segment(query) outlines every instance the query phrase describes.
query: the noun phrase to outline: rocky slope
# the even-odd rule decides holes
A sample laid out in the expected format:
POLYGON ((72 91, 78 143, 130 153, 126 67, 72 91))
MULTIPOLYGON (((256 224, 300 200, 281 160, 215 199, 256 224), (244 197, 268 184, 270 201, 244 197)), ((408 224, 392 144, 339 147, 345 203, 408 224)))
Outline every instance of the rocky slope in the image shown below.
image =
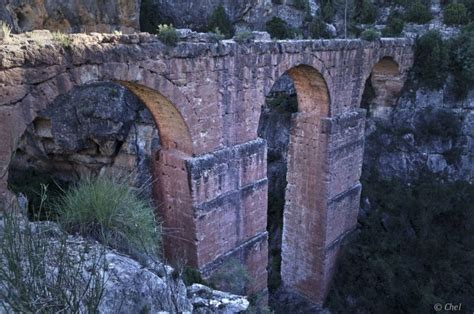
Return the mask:
POLYGON ((68 306, 76 305, 81 313, 92 307, 91 303, 96 302, 97 313, 155 313, 165 311, 169 313, 237 313, 247 309, 249 302, 243 297, 213 290, 207 287, 196 284, 186 287, 177 271, 155 259, 145 258, 140 262, 118 252, 104 247, 98 243, 76 236, 64 234, 56 224, 51 222, 27 222, 21 218, 13 218, 9 215, 0 218, 0 232, 1 254, 0 262, 2 266, 0 292, 0 304, 10 310, 34 304, 61 307, 65 304, 42 298, 59 288, 65 289, 72 288, 74 292, 56 297, 56 301, 66 298, 72 303, 68 306), (23 283, 35 283, 35 287, 27 293, 16 291, 23 283), (14 263, 21 263, 22 270, 18 273, 14 263), (21 258, 12 263, 11 259, 13 255, 21 258), (74 294, 81 295, 81 300, 74 299, 74 294), (64 273, 68 279, 61 283, 59 278, 65 279, 64 273), (30 304, 25 300, 29 297, 33 298, 30 304), (14 278, 15 282, 6 279, 14 278), (38 269, 44 269, 43 274, 38 269), (22 233, 15 233, 20 229, 22 233), (11 300, 18 302, 11 304, 11 300), (14 253, 11 248, 16 248, 14 253), (17 300, 23 300, 22 304, 17 300))

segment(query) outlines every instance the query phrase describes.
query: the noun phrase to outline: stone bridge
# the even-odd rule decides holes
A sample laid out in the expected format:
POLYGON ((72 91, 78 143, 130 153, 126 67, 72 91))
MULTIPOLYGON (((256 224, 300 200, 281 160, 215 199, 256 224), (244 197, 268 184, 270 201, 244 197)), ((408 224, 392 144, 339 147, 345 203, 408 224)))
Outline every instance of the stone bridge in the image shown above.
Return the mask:
POLYGON ((248 287, 247 293, 265 291, 267 283, 267 169, 266 142, 257 136, 260 112, 266 97, 276 80, 286 73, 292 78, 297 92, 298 112, 293 114, 288 157, 287 189, 285 199, 281 273, 284 286, 318 304, 322 303, 327 293, 341 241, 356 225, 361 187, 360 179, 364 144, 365 110, 359 108, 366 80, 370 77, 377 98, 382 105, 376 112, 382 112, 393 104, 413 63, 413 41, 406 39, 382 39, 372 43, 359 40, 327 40, 257 41, 240 45, 231 40, 219 42, 182 42, 173 48, 163 45, 155 36, 141 33, 129 35, 73 35, 73 44, 65 46, 52 40, 17 39, 8 45, 0 45, 0 190, 5 207, 11 198, 7 185, 8 169, 19 139, 38 114, 59 96, 67 93, 77 86, 103 81, 117 82, 138 96, 151 113, 160 133, 161 148, 154 158, 155 192, 164 226, 174 231, 172 236, 164 236, 165 254, 169 260, 179 259, 200 270, 207 276, 214 272, 228 259, 236 258, 246 265, 254 282, 248 287))

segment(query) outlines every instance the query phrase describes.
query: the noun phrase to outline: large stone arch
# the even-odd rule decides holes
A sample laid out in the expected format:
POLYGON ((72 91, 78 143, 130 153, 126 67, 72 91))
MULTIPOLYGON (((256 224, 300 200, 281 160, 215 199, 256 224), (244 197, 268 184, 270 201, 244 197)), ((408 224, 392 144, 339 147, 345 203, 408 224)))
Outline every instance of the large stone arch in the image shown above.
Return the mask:
POLYGON ((328 135, 325 129, 325 119, 329 118, 331 101, 328 85, 320 71, 313 67, 305 64, 298 64, 284 71, 292 78, 295 87, 298 101, 298 111, 292 115, 288 154, 287 185, 285 195, 285 203, 283 217, 281 276, 285 289, 299 294, 317 303, 321 303, 326 293, 328 280, 327 261, 324 250, 326 239, 326 226, 325 214, 326 210, 328 173, 327 164, 327 148, 328 135))
POLYGON ((2 173, 0 177, 0 192, 4 201, 11 202, 12 194, 7 189, 8 166, 15 150, 17 141, 25 131, 27 126, 35 120, 39 112, 44 109, 58 97, 67 93, 77 86, 81 86, 92 83, 112 81, 125 87, 137 96, 149 110, 159 130, 162 149, 156 154, 153 169, 155 175, 154 194, 157 198, 158 212, 162 219, 164 228, 173 231, 164 234, 165 257, 171 260, 183 260, 192 265, 196 264, 195 229, 193 218, 189 178, 186 163, 195 154, 191 130, 193 125, 192 106, 186 97, 169 81, 143 69, 132 70, 131 66, 120 64, 104 64, 77 67, 56 76, 32 87, 22 100, 2 111, 2 121, 10 121, 15 120, 15 127, 5 124, 0 127, 1 143, 9 143, 2 152, 2 173))

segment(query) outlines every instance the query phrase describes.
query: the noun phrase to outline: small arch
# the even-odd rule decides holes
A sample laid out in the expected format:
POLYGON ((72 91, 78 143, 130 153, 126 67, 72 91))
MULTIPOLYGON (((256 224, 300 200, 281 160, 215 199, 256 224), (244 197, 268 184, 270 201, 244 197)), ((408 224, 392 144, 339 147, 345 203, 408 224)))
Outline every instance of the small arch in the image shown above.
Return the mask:
POLYGON ((380 59, 374 66, 366 81, 361 101, 361 107, 367 109, 370 116, 383 118, 388 114, 396 103, 403 87, 404 82, 404 78, 400 70, 398 63, 391 57, 386 56, 380 59))
POLYGON ((330 104, 329 90, 326 81, 318 70, 308 65, 301 65, 294 67, 287 71, 288 74, 293 80, 298 100, 298 112, 315 113, 321 116, 329 116, 330 108, 329 104, 330 104))

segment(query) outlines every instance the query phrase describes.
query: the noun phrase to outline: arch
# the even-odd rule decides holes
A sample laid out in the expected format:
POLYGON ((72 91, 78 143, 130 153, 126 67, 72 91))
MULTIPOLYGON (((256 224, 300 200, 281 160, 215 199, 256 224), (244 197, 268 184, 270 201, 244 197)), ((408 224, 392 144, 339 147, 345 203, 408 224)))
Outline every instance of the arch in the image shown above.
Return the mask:
POLYGON ((403 87, 404 81, 404 76, 400 70, 399 64, 395 61, 393 57, 389 57, 385 56, 380 59, 373 67, 367 78, 361 99, 361 106, 367 108, 370 116, 381 117, 386 116, 391 109, 396 103, 403 87))
POLYGON ((329 116, 330 108, 330 103, 329 90, 326 82, 321 73, 311 66, 305 65, 300 65, 290 69, 287 72, 293 80, 297 94, 298 102, 298 112, 315 113, 321 116, 329 116))
MULTIPOLYGON (((323 120, 329 116, 331 100, 328 85, 320 71, 306 64, 298 64, 284 72, 292 79, 296 93, 298 111, 291 115, 287 159, 286 186, 284 194, 283 225, 281 252, 281 268, 280 272, 283 288, 298 293, 317 303, 321 303, 327 292, 327 263, 324 250, 325 231, 325 212, 328 176, 326 164, 327 160, 327 146, 328 134, 323 131, 323 120)), ((271 187, 273 178, 269 177, 269 186, 271 187)), ((270 167, 270 159, 266 162, 270 167)))
POLYGON ((171 102, 161 94, 147 87, 133 83, 121 81, 116 81, 130 90, 133 93, 145 104, 150 111, 160 132, 160 139, 162 147, 166 149, 175 149, 190 155, 193 153, 193 148, 191 136, 189 129, 181 114, 171 102))

